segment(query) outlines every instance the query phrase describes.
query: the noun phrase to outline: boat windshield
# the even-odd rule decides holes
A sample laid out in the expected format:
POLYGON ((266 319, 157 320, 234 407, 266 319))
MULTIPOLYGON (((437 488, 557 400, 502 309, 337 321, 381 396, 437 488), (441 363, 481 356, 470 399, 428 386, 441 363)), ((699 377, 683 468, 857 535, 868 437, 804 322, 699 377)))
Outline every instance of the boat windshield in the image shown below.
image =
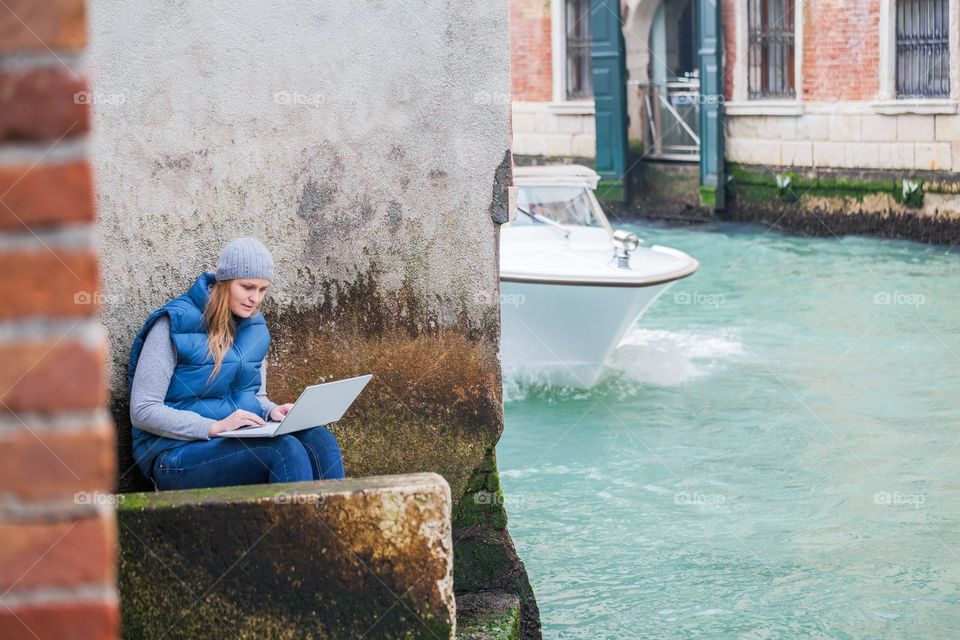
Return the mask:
MULTIPOLYGON (((517 199, 518 207, 534 215, 538 214, 563 225, 576 226, 607 227, 599 218, 591 192, 585 187, 563 186, 523 186, 518 189, 517 199)), ((512 224, 519 226, 539 224, 528 215, 518 214, 512 224)))

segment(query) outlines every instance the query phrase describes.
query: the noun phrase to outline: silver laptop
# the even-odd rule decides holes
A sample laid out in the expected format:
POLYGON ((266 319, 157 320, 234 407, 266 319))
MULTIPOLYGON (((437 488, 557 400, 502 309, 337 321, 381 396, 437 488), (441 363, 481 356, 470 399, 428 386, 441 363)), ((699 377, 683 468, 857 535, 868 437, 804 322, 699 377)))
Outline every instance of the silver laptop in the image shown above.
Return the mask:
POLYGON ((263 425, 252 425, 217 434, 222 437, 272 437, 338 421, 344 414, 373 376, 367 374, 357 377, 309 386, 304 389, 295 404, 281 421, 269 421, 263 425))

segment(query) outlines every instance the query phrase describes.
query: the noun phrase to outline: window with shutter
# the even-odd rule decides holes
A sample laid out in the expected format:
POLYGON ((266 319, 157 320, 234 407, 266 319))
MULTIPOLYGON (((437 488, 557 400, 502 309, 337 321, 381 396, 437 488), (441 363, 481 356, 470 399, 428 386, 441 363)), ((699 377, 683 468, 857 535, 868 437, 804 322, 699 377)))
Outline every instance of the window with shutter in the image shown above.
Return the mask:
POLYGON ((897 0, 896 13, 896 96, 901 99, 937 97, 946 97, 950 96, 949 0, 897 0))
POLYGON ((748 90, 750 99, 795 98, 794 48, 795 36, 794 13, 794 0, 747 0, 749 38, 748 61, 748 90))
POLYGON ((590 55, 590 0, 565 0, 566 56, 566 96, 568 100, 577 100, 588 99, 593 96, 590 55))

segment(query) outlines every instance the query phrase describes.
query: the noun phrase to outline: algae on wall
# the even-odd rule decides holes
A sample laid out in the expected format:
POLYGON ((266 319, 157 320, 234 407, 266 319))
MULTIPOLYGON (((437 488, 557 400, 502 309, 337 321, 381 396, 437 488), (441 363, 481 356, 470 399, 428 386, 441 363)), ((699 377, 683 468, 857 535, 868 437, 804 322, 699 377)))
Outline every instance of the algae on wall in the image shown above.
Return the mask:
POLYGON ((960 238, 960 175, 939 172, 827 169, 784 169, 778 173, 768 168, 748 165, 728 164, 730 198, 724 217, 731 220, 759 222, 810 235, 821 236, 839 236, 845 234, 867 234, 939 244, 955 244, 960 238))

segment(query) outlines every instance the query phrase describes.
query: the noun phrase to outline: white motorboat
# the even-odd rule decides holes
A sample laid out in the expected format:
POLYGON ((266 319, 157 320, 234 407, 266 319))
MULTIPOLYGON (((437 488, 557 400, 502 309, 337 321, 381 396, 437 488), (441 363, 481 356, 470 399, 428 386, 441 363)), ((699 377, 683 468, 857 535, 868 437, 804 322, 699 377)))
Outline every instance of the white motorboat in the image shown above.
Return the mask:
POLYGON ((601 379, 606 363, 627 332, 651 304, 678 280, 696 272, 700 262, 681 251, 661 246, 645 246, 635 234, 612 228, 594 193, 600 177, 587 166, 559 166, 514 168, 514 182, 517 188, 517 206, 510 222, 501 227, 500 271, 502 328, 501 351, 505 376, 562 386, 590 388, 601 379))

